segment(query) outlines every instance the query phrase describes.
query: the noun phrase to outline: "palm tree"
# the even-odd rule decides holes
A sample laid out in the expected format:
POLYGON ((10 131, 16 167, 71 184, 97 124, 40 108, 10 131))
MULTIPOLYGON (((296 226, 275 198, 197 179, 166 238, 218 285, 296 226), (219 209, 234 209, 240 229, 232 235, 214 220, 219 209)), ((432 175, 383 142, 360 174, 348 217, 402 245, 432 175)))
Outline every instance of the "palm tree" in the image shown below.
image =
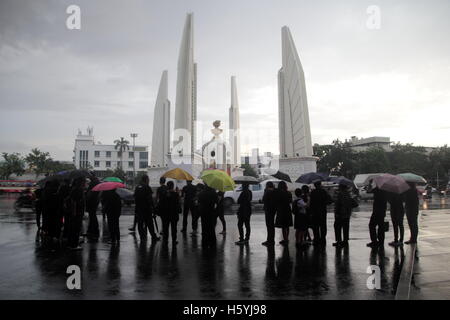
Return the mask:
POLYGON ((120 168, 122 168, 122 165, 123 151, 128 150, 129 150, 129 141, 125 140, 122 136, 120 139, 121 140, 115 140, 114 142, 116 151, 117 149, 119 150, 120 162, 120 168))

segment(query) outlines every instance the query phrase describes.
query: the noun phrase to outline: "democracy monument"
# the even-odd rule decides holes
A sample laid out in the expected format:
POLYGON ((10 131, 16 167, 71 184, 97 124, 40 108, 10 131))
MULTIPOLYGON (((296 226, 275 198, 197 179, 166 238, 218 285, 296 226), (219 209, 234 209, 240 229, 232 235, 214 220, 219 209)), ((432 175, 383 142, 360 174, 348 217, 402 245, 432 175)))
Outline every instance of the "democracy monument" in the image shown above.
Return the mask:
MULTIPOLYGON (((232 176, 242 175, 244 170, 240 168, 240 131, 239 108, 237 92, 236 77, 231 76, 231 99, 229 111, 229 117, 228 140, 222 137, 221 121, 217 120, 213 122, 212 138, 202 145, 200 149, 196 149, 197 131, 196 125, 197 119, 197 65, 194 61, 193 34, 193 13, 188 13, 185 22, 178 59, 174 124, 174 129, 171 136, 170 124, 171 120, 171 106, 168 96, 168 73, 165 69, 162 74, 154 110, 153 130, 150 165, 148 169, 148 175, 152 181, 157 181, 162 174, 169 169, 179 167, 198 177, 204 169, 213 168, 224 170, 232 176)), ((274 158, 269 165, 269 170, 275 171, 279 170, 287 174, 294 180, 304 172, 315 172, 317 158, 313 156, 309 118, 304 73, 289 27, 285 26, 282 29, 282 66, 278 73, 278 83, 279 137, 280 155, 274 158)))

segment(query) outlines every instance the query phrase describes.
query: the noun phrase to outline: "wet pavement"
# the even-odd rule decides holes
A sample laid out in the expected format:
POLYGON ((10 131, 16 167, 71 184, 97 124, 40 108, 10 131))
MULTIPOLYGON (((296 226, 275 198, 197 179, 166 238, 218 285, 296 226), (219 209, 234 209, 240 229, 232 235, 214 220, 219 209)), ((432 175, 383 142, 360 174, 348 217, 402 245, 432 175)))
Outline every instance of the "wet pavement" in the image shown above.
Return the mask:
MULTIPOLYGON (((215 253, 203 250, 200 245, 201 237, 179 236, 179 243, 176 247, 147 243, 140 243, 139 238, 129 234, 128 229, 133 221, 132 208, 127 208, 120 220, 122 237, 119 248, 113 248, 107 243, 108 235, 106 223, 101 223, 102 237, 98 243, 82 243, 83 250, 75 252, 64 251, 53 253, 48 252, 35 242, 37 229, 32 211, 16 213, 12 209, 14 198, 0 196, 0 299, 393 299, 403 260, 402 250, 386 246, 384 253, 371 250, 366 247, 371 203, 364 204, 354 213, 351 222, 351 241, 348 249, 337 249, 331 246, 335 236, 332 227, 333 215, 329 214, 328 224, 329 230, 327 247, 321 248, 311 247, 304 251, 295 250, 292 228, 290 246, 286 249, 279 245, 270 250, 260 244, 266 237, 264 217, 260 210, 256 210, 251 220, 252 232, 249 246, 241 247, 234 244, 238 237, 235 215, 226 215, 228 230, 226 236, 218 235, 217 249, 215 253), (74 264, 80 266, 82 275, 82 290, 70 290, 66 288, 67 267, 74 264), (369 265, 379 265, 381 272, 381 290, 368 289, 366 283, 369 276, 366 272, 369 265)), ((436 199, 426 205, 429 209, 443 207, 436 199)), ((385 240, 391 241, 393 236, 390 232, 385 240)), ((218 222, 217 233, 222 228, 218 222)), ((281 237, 277 229, 277 241, 281 237)))

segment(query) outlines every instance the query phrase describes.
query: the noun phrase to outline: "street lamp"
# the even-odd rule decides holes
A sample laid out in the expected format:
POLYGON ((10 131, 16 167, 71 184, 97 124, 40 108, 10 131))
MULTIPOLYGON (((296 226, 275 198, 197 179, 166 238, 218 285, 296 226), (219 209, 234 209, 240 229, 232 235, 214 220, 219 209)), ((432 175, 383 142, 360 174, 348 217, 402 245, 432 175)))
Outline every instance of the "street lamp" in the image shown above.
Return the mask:
POLYGON ((135 164, 136 160, 135 155, 135 139, 137 138, 138 134, 136 133, 131 133, 130 135, 132 139, 133 137, 133 186, 135 182, 134 179, 135 181, 135 164))

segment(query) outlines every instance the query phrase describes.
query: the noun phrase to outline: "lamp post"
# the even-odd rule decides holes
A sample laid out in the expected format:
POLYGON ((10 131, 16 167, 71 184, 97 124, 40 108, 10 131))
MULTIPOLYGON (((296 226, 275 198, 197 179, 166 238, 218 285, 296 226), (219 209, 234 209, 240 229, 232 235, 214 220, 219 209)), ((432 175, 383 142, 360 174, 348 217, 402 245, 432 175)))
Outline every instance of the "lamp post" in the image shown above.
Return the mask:
POLYGON ((135 160, 136 162, 135 155, 135 139, 137 138, 138 134, 136 133, 131 133, 130 135, 132 139, 133 137, 133 187, 135 183, 135 160))

